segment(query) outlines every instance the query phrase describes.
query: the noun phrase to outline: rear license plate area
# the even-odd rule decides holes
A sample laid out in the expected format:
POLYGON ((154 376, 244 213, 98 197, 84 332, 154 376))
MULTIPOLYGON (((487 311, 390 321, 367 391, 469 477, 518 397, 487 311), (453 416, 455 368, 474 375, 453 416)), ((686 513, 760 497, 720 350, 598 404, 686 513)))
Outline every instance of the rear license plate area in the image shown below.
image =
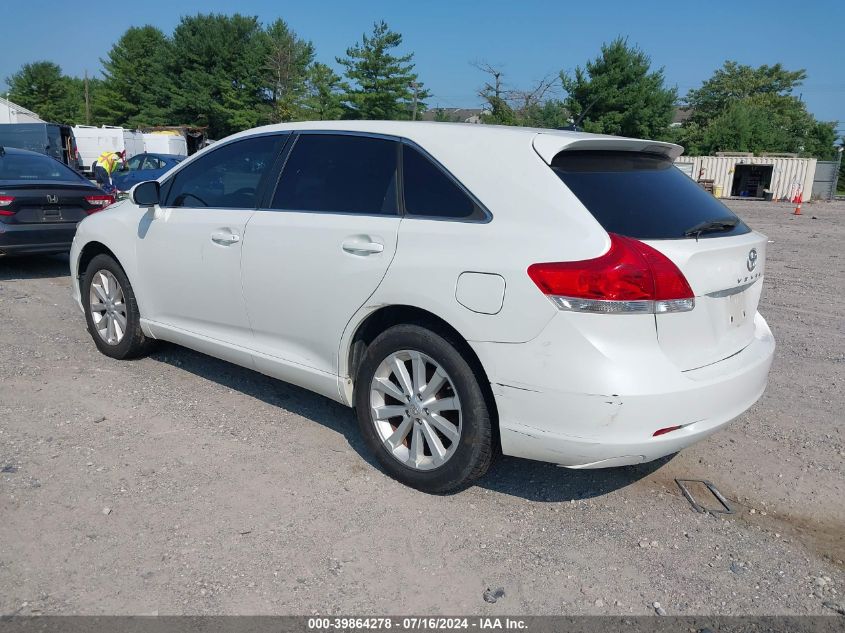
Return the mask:
POLYGON ((42 208, 42 222, 57 222, 61 221, 61 208, 42 208))
POLYGON ((728 321, 728 325, 734 327, 741 327, 748 320, 747 297, 747 291, 732 295, 726 298, 727 302, 728 321))

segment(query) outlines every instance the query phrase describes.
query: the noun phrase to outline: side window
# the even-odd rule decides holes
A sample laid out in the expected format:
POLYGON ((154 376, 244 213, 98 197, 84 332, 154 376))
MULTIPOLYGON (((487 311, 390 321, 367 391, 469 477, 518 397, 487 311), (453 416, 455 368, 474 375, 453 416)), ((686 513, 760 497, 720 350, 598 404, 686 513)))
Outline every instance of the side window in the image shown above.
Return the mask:
POLYGON ((350 135, 301 134, 296 142, 286 163, 270 207, 281 210, 393 215, 398 213, 397 192, 397 141, 350 135))
POLYGON ((165 204, 169 207, 216 208, 254 208, 257 202, 257 194, 262 177, 271 166, 277 150, 285 136, 281 135, 268 135, 244 139, 227 144, 194 161, 176 174, 169 188, 165 204))
POLYGON ((133 171, 138 170, 140 166, 142 155, 138 155, 133 157, 127 161, 127 166, 128 170, 133 171))
POLYGON ((416 149, 406 144, 403 148, 403 177, 405 208, 406 214, 410 216, 418 216, 459 219, 483 219, 484 213, 459 185, 428 158, 416 149))
POLYGON ((142 165, 142 169, 147 170, 152 170, 161 168, 164 164, 156 157, 147 155, 142 165))

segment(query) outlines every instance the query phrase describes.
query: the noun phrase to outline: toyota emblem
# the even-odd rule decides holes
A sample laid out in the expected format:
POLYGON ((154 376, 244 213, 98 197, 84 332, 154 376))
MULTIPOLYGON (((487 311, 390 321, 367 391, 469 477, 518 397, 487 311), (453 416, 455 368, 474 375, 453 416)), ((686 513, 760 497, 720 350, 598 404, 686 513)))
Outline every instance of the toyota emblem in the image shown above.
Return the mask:
POLYGON ((757 251, 754 247, 748 252, 747 263, 747 270, 750 272, 754 270, 756 266, 758 255, 757 251))

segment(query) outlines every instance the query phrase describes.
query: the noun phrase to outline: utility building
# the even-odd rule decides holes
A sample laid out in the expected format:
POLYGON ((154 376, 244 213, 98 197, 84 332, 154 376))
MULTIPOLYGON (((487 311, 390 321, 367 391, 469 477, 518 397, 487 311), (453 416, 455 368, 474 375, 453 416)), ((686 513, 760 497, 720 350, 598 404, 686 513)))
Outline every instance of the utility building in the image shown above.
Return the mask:
POLYGON ((711 156, 681 156, 676 161, 676 165, 689 176, 713 192, 717 198, 738 198, 784 200, 792 201, 800 194, 803 200, 809 200, 812 193, 817 164, 817 158, 802 158, 795 155, 775 154, 756 156, 750 153, 731 153, 726 152, 711 156))
POLYGON ((37 123, 44 122, 37 114, 4 98, 0 97, 0 124, 31 123, 37 123))

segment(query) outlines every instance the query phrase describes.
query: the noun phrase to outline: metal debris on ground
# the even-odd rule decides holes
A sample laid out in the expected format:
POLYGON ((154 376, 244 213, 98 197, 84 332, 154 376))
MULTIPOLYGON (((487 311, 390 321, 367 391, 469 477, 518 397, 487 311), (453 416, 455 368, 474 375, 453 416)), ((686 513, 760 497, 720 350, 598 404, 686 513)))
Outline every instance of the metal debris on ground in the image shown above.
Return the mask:
POLYGON ((676 483, 692 506, 694 510, 700 513, 723 514, 727 515, 735 513, 728 500, 721 494, 712 482, 705 480, 683 479, 675 479, 676 483), (688 484, 700 484, 706 487, 721 506, 721 509, 706 508, 695 499, 688 488, 688 484))
POLYGON ((495 591, 488 588, 483 592, 483 599, 487 602, 492 604, 497 602, 497 600, 505 596, 505 592, 503 588, 497 588, 495 591))
POLYGON ((822 602, 823 607, 830 609, 841 615, 845 616, 845 605, 840 604, 829 601, 822 602))

